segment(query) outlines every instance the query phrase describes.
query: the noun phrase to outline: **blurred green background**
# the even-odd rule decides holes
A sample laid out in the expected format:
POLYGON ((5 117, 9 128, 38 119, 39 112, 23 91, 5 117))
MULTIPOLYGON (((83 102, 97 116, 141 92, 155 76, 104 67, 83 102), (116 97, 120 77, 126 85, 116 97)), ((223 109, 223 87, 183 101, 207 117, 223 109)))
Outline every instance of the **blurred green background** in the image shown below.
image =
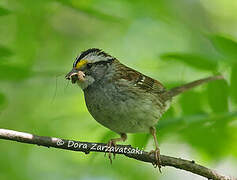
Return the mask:
MULTIPOLYGON (((160 81, 169 88, 207 76, 220 73, 224 75, 226 80, 213 82, 194 89, 175 98, 172 106, 160 121, 157 127, 158 131, 158 137, 162 154, 189 159, 193 159, 197 162, 217 170, 223 174, 237 176, 237 12, 237 2, 233 0, 219 0, 213 1, 197 0, 153 0, 149 1, 141 0, 119 0, 113 1, 95 0, 0 0, 0 128, 10 129, 32 133, 39 135, 52 136, 83 141, 106 142, 117 135, 97 123, 87 111, 83 97, 82 91, 65 80, 64 75, 69 71, 76 56, 83 50, 93 47, 101 48, 118 59, 125 64, 138 70, 160 81)), ((190 173, 166 167, 161 174, 149 164, 143 163, 118 155, 112 166, 102 153, 85 154, 35 146, 0 140, 0 180, 16 179, 20 180, 31 179, 37 180, 50 179, 64 180, 119 179, 205 179, 190 173)), ((153 147, 152 136, 145 134, 128 135, 127 143, 150 151, 153 147)))

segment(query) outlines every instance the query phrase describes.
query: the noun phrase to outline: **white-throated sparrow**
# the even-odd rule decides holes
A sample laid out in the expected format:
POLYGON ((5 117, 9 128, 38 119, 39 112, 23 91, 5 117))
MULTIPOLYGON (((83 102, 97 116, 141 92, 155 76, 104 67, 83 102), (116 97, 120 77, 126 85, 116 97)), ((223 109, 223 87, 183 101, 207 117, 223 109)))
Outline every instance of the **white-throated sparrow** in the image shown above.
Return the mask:
MULTIPOLYGON (((151 133, 155 142, 155 150, 150 152, 155 154, 156 160, 155 164, 160 168, 161 166, 160 157, 160 153, 156 136, 156 129, 155 127, 162 114, 169 108, 172 97, 177 95, 193 87, 212 80, 222 79, 222 76, 215 76, 202 79, 168 90, 158 81, 151 78, 141 73, 122 64, 115 58, 109 55, 100 49, 92 48, 83 52, 78 56, 73 64, 72 70, 66 75, 66 79, 78 84, 82 88, 88 110, 95 120, 104 126, 121 135, 121 138, 112 139, 108 142, 110 146, 114 145, 119 141, 125 141, 127 137, 125 133, 135 133, 144 132, 151 133)), ((111 161, 111 156, 109 153, 109 157, 111 161)))

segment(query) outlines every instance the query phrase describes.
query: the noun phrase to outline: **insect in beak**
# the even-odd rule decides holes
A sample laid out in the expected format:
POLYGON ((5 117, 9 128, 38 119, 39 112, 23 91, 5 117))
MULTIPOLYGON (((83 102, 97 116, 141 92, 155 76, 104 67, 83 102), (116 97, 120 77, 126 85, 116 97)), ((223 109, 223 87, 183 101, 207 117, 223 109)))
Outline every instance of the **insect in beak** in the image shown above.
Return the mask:
POLYGON ((71 81, 73 84, 76 83, 77 79, 78 81, 78 71, 76 69, 72 69, 65 77, 67 80, 71 80, 71 81))
POLYGON ((76 83, 79 79, 79 81, 84 81, 85 79, 84 80, 85 75, 83 71, 79 71, 75 69, 73 69, 64 77, 68 80, 71 80, 72 84, 76 83))

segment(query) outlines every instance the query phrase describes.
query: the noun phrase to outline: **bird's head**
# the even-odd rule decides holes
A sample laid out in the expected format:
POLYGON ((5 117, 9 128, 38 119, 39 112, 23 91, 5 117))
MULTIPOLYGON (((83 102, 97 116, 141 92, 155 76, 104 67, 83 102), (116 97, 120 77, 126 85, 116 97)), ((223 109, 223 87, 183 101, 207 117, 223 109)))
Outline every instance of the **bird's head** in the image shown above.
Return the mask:
POLYGON ((115 60, 115 58, 109 55, 100 49, 94 48, 92 48, 82 52, 74 61, 72 70, 65 76, 66 79, 71 81, 73 84, 77 82, 79 86, 83 89, 87 87, 95 81, 96 81, 102 78, 105 74, 107 70, 109 65, 115 60))

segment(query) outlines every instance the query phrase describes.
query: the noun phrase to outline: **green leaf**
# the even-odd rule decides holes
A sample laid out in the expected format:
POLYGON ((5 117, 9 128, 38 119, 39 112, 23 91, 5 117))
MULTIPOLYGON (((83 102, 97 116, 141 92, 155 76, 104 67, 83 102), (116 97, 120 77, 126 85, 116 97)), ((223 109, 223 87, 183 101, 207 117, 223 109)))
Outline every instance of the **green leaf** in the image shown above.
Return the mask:
POLYGON ((159 123, 158 121, 158 125, 157 129, 164 130, 168 130, 169 132, 171 128, 172 130, 176 131, 186 127, 188 125, 196 123, 201 123, 205 122, 208 117, 208 114, 204 113, 198 113, 200 114, 186 115, 188 116, 176 117, 170 117, 162 119, 159 123))
POLYGON ((228 85, 226 81, 224 80, 217 80, 219 81, 215 81, 208 83, 207 90, 208 97, 208 101, 210 106, 213 111, 214 112, 218 113, 223 112, 227 112, 228 110, 228 85))
POLYGON ((225 144, 229 139, 228 134, 234 134, 230 133, 225 134, 227 129, 228 133, 229 132, 226 125, 228 122, 235 121, 237 116, 237 112, 224 112, 226 113, 200 114, 195 114, 173 119, 171 122, 175 123, 176 127, 171 129, 168 127, 172 127, 172 123, 171 125, 166 127, 166 134, 171 132, 175 132, 187 141, 192 147, 196 149, 201 149, 203 153, 204 151, 209 157, 213 157, 226 154, 221 150, 217 147, 225 148, 226 146, 221 147, 221 144, 225 144), (218 142, 217 144, 213 144, 213 147, 209 144, 213 142, 218 142), (215 150, 216 147, 218 151, 215 150))
POLYGON ((196 126, 191 126, 187 128, 186 128, 182 131, 180 131, 180 134, 185 141, 187 141, 193 148, 201 150, 201 152, 205 153, 208 157, 214 157, 217 159, 223 157, 228 146, 230 137, 229 139, 228 131, 226 127, 222 127, 221 129, 214 126, 205 126, 198 124, 194 125, 196 126))
POLYGON ((216 36, 211 36, 210 38, 214 46, 219 52, 225 56, 229 57, 225 60, 230 60, 232 62, 237 62, 237 42, 228 37, 225 37, 221 35, 214 35, 216 36))
POLYGON ((28 68, 26 68, 20 67, 0 64, 0 80, 20 80, 30 77, 31 73, 28 68))
POLYGON ((233 101, 237 104, 237 64, 233 65, 231 73, 230 88, 231 97, 233 101))
POLYGON ((0 7, 0 16, 8 15, 10 12, 10 11, 4 8, 0 7))
POLYGON ((104 13, 92 8, 90 4, 91 3, 84 3, 87 2, 91 2, 89 1, 85 1, 82 3, 79 1, 63 0, 59 0, 57 1, 64 5, 72 8, 76 10, 84 13, 90 16, 92 16, 101 19, 109 21, 119 21, 123 20, 122 18, 118 17, 108 14, 104 13))
MULTIPOLYGON (((12 51, 5 47, 0 45, 0 57, 7 57, 12 55, 13 54, 12 51)), ((1 59, 0 58, 0 60, 1 60, 1 59)))
POLYGON ((162 55, 161 54, 161 58, 165 60, 171 60, 169 59, 178 60, 182 62, 183 62, 188 65, 198 69, 212 71, 217 69, 217 61, 212 59, 208 57, 205 57, 201 55, 196 54, 184 53, 166 53, 162 55))
POLYGON ((183 112, 184 113, 182 114, 189 115, 195 114, 203 112, 202 107, 203 107, 201 101, 202 98, 200 93, 195 92, 191 91, 190 91, 183 93, 183 94, 180 99, 179 101, 181 105, 181 108, 183 112))
POLYGON ((0 110, 2 110, 6 101, 6 100, 5 96, 1 93, 0 94, 0 110))
POLYGON ((201 124, 208 122, 212 122, 212 123, 216 121, 220 121, 224 119, 227 119, 228 121, 232 121, 233 119, 237 117, 237 111, 233 111, 235 112, 215 113, 211 114, 203 113, 198 113, 190 115, 186 115, 181 117, 173 117, 162 119, 162 121, 158 122, 158 129, 168 129, 172 127, 176 127, 177 130, 177 127, 184 127, 184 125, 188 126, 192 125, 201 124))

